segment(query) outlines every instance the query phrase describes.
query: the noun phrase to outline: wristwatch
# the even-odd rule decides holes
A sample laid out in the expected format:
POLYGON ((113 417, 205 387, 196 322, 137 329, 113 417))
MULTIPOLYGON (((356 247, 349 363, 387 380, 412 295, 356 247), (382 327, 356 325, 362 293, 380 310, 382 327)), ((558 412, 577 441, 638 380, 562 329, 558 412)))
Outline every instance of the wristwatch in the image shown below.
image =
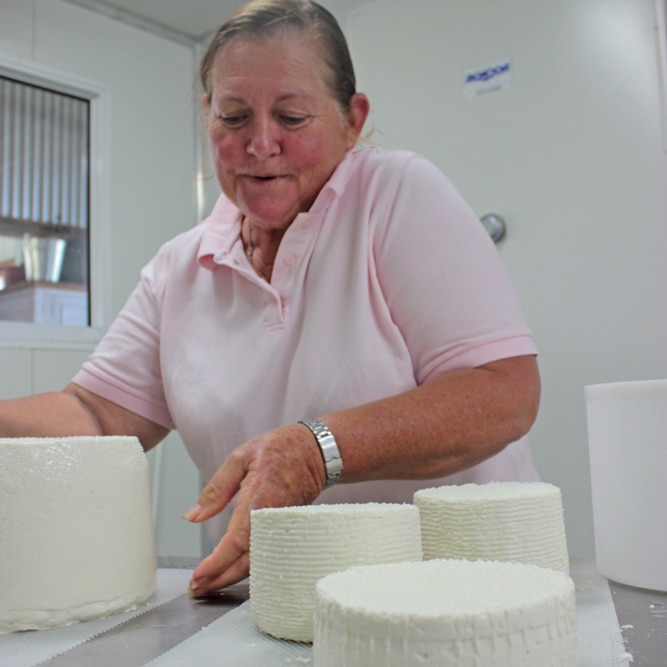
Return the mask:
POLYGON ((335 439, 332 433, 326 425, 320 420, 316 418, 311 418, 299 422, 307 427, 313 434, 320 449, 324 463, 326 472, 326 481, 325 488, 329 487, 335 484, 339 481, 343 468, 343 462, 335 439))

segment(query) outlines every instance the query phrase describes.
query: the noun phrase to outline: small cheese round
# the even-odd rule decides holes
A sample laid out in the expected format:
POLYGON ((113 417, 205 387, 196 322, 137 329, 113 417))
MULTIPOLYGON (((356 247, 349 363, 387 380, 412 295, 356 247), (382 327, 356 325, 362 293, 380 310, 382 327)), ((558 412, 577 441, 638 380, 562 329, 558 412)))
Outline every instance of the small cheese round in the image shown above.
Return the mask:
POLYGON ((356 565, 416 560, 422 560, 421 536, 418 509, 412 504, 368 503, 364 504, 328 504, 255 510, 251 512, 250 577, 250 596, 252 612, 257 627, 263 632, 278 638, 307 642, 313 641, 313 611, 316 582, 325 575, 356 565))
POLYGON ((519 562, 551 568, 564 573, 570 573, 561 492, 559 488, 551 484, 539 482, 495 482, 484 484, 471 484, 444 486, 417 491, 414 495, 414 502, 419 509, 425 559, 446 558, 484 559, 519 562))

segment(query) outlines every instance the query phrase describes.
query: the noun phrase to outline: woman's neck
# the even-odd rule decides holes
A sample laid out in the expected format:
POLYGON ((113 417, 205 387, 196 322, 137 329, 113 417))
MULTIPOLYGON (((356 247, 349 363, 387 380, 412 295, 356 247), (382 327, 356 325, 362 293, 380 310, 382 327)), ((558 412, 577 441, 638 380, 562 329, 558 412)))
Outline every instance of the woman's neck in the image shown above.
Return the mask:
POLYGON ((254 225, 248 217, 244 217, 242 224, 241 235, 247 258, 255 272, 270 283, 274 264, 280 243, 284 234, 284 230, 277 231, 277 230, 266 231, 254 225))

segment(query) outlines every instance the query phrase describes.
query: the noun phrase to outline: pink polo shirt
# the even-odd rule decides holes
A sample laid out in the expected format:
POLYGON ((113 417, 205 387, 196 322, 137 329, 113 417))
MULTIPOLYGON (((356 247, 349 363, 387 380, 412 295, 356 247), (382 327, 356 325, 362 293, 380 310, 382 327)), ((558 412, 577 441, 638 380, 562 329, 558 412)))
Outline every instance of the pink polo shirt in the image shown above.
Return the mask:
MULTIPOLYGON (((162 425, 177 429, 204 479, 208 480, 234 448, 258 433, 311 416, 347 408, 406 391, 447 371, 537 352, 507 274, 483 226, 443 174, 427 160, 415 154, 368 148, 349 153, 320 193, 309 212, 298 215, 283 237, 269 285, 250 268, 240 238, 241 212, 222 195, 206 221, 166 243, 143 270, 139 284, 97 348, 73 380, 81 386, 162 425)), ((415 489, 450 482, 538 479, 524 439, 480 465, 445 480, 372 482, 337 486, 325 491, 320 499, 327 502, 389 501, 410 502, 415 489)), ((211 538, 217 542, 227 522, 227 512, 211 521, 211 538)))

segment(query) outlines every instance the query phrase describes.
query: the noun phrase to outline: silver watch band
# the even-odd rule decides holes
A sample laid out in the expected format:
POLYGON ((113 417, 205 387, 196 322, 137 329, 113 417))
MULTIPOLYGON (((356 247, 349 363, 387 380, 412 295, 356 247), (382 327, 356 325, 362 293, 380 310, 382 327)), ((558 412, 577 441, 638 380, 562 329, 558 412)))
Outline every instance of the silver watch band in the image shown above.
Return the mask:
POLYGON ((335 484, 339 481, 343 468, 343 462, 335 439, 332 433, 326 425, 320 420, 316 418, 311 418, 299 422, 307 427, 313 434, 320 449, 324 463, 326 472, 326 481, 325 488, 329 487, 335 484))

